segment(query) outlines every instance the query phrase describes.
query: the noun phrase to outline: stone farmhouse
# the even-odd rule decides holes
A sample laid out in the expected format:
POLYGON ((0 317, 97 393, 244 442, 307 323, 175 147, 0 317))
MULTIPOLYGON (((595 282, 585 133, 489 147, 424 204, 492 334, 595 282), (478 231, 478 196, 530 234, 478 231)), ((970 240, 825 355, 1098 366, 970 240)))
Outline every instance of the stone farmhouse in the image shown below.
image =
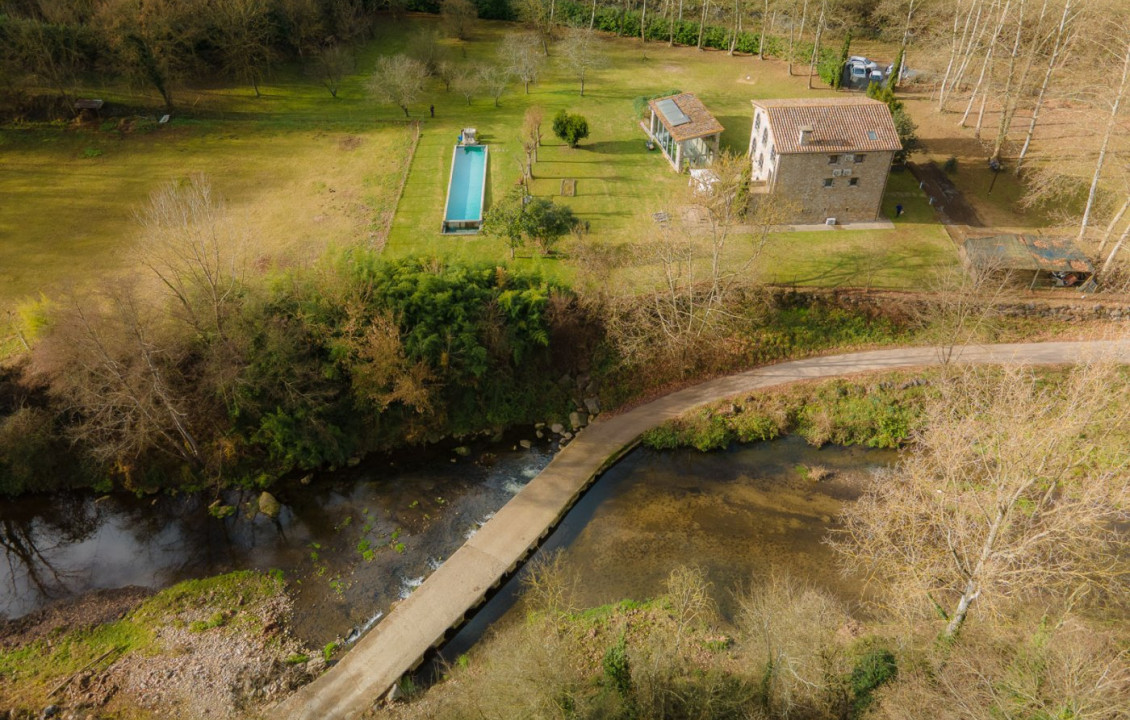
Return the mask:
POLYGON ((793 224, 827 223, 838 224, 875 221, 878 217, 894 153, 902 147, 887 104, 868 98, 847 97, 843 98, 752 100, 754 115, 749 151, 752 166, 751 191, 753 195, 774 195, 792 200, 800 206, 800 213, 793 224))

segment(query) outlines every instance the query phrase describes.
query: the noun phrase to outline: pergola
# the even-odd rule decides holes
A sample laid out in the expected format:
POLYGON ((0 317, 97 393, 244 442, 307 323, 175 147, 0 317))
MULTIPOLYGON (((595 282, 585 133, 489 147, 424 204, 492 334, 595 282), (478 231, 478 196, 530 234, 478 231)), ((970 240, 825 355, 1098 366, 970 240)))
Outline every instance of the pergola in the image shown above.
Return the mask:
POLYGON ((649 100, 650 122, 643 128, 660 148, 674 169, 680 173, 687 167, 695 168, 709 166, 719 149, 719 140, 724 128, 706 109, 700 100, 690 92, 677 95, 649 100))

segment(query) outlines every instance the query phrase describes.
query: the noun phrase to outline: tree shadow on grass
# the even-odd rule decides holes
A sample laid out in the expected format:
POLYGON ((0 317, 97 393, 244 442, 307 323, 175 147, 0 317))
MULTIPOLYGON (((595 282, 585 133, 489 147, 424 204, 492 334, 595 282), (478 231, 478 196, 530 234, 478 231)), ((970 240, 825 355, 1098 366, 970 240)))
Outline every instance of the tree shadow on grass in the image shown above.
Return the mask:
POLYGON ((579 149, 583 149, 602 154, 625 155, 634 155, 645 156, 649 153, 646 148, 646 138, 641 135, 638 139, 624 140, 613 140, 597 142, 586 145, 582 145, 579 149))

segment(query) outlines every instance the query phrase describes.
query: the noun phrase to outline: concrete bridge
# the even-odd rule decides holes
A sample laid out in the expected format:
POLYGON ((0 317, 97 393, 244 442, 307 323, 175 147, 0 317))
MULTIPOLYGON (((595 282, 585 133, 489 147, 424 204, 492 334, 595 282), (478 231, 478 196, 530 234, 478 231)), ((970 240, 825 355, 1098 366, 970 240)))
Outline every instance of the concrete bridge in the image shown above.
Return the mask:
MULTIPOLYGON (((767 366, 704 382, 639 406, 622 414, 596 421, 556 455, 553 461, 406 599, 398 605, 342 659, 318 679, 294 693, 271 712, 272 716, 296 720, 326 720, 357 717, 382 698, 403 675, 418 666, 429 649, 441 645, 447 632, 455 627, 532 552, 587 488, 605 470, 636 445, 641 433, 700 405, 744 393, 806 380, 940 364, 937 348, 902 348, 809 358, 767 366)), ((955 352, 957 363, 1053 365, 1104 359, 1130 362, 1130 341, 1118 340, 989 345, 963 348, 955 352)))

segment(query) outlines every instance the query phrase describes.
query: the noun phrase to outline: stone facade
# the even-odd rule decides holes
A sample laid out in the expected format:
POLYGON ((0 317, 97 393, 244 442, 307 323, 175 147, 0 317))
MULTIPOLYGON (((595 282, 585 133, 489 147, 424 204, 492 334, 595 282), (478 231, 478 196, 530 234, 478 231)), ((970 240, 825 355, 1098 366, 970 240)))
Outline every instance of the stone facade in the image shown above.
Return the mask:
POLYGON ((755 202, 764 197, 772 196, 794 203, 798 208, 789 221, 794 224, 815 224, 834 219, 837 224, 871 222, 878 218, 895 149, 900 146, 886 105, 867 99, 826 99, 754 101, 754 119, 748 153, 751 163, 751 199, 755 202))
POLYGON ((865 153, 795 154, 778 156, 774 182, 770 191, 800 206, 793 223, 823 223, 829 218, 834 218, 838 224, 875 221, 879 214, 893 153, 888 150, 865 153))

